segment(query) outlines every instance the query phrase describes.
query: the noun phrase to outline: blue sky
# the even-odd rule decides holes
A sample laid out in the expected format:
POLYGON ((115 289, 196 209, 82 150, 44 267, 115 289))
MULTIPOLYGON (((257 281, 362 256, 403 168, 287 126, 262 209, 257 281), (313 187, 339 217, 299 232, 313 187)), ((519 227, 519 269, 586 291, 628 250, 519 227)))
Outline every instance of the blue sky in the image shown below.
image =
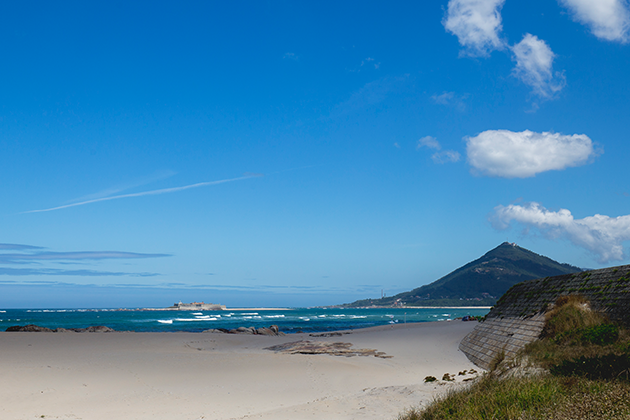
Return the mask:
POLYGON ((572 0, 547 1, 455 0, 422 2, 121 2, 3 3, 0 7, 1 60, 0 126, 0 307, 166 306, 177 300, 201 300, 236 306, 300 306, 336 304, 408 290, 433 281, 508 240, 559 261, 590 268, 629 264, 630 212, 628 117, 630 113, 630 7, 624 0, 572 0))

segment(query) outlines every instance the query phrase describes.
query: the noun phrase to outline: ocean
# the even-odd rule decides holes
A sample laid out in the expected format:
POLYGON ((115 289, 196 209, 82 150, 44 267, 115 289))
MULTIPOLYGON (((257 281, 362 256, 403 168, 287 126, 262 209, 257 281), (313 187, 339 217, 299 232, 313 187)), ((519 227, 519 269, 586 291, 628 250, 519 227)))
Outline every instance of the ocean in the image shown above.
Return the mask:
POLYGON ((99 325, 103 325, 118 331, 149 332, 201 332, 205 330, 221 328, 230 329, 241 327, 266 327, 277 324, 283 333, 312 332, 321 332, 363 328, 390 324, 428 322, 446 322, 465 316, 482 316, 488 313, 489 309, 439 308, 389 308, 381 309, 311 308, 296 308, 283 310, 275 309, 271 310, 249 309, 240 310, 204 311, 124 310, 116 309, 12 309, 0 310, 0 331, 5 331, 9 326, 33 324, 53 329, 58 328, 82 328, 99 325))

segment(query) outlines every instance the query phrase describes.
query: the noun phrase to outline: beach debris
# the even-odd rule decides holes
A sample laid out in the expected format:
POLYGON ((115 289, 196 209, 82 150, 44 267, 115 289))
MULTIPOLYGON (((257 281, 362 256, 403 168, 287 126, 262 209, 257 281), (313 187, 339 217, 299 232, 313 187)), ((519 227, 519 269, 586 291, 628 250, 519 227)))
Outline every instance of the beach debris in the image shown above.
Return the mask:
POLYGON ((427 376, 424 378, 424 382, 426 383, 431 382, 433 382, 437 381, 437 378, 433 376, 427 376))
POLYGON ((291 342, 265 348, 267 350, 289 354, 304 354, 308 355, 321 354, 350 357, 355 356, 372 356, 380 358, 391 358, 394 356, 389 356, 382 352, 372 349, 352 349, 352 343, 334 342, 314 342, 307 340, 300 340, 302 341, 291 342))
POLYGON ((263 328, 247 327, 239 327, 235 329, 230 329, 230 330, 222 328, 204 330, 203 333, 217 333, 240 334, 258 335, 273 336, 278 336, 285 335, 284 333, 279 331, 279 327, 276 325, 272 325, 268 328, 262 327, 263 328))
POLYGON ((443 381, 454 381, 455 378, 453 377, 456 375, 452 375, 448 373, 445 373, 442 378, 443 381))
POLYGON ((72 328, 68 329, 64 328, 60 328, 52 329, 32 324, 27 325, 23 326, 15 325, 17 326, 11 326, 6 329, 6 332, 81 332, 115 332, 115 330, 109 327, 103 326, 92 326, 85 328, 72 328))

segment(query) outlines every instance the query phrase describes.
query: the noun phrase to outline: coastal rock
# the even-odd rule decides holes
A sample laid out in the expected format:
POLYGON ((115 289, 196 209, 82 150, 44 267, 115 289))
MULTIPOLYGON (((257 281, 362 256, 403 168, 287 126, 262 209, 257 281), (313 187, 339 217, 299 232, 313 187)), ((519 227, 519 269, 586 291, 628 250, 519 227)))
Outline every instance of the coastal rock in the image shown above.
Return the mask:
POLYGON ((357 356, 372 356, 380 358, 392 358, 383 352, 378 351, 374 349, 352 349, 352 343, 334 342, 335 343, 326 342, 314 342, 306 340, 301 341, 291 342, 275 346, 264 348, 267 350, 289 354, 304 354, 308 355, 323 354, 348 357, 357 356))
POLYGON ((33 324, 29 324, 24 326, 11 326, 6 329, 7 332, 58 332, 62 333, 69 332, 115 332, 115 330, 109 327, 103 326, 91 326, 87 328, 75 328, 69 329, 61 328, 57 328, 53 330, 49 328, 38 326, 33 324))
POLYGON ((115 330, 109 327, 100 325, 102 326, 91 326, 86 329, 86 332, 115 332, 115 330))
POLYGON ((53 332, 60 333, 72 332, 74 331, 63 328, 57 328, 53 330, 53 332))
POLYGON ((32 324, 27 324, 29 325, 21 326, 11 326, 6 329, 6 332, 52 332, 52 330, 48 328, 39 326, 32 324))
POLYGON ((281 336, 286 334, 279 331, 279 327, 277 325, 273 325, 268 328, 263 327, 259 328, 251 327, 237 327, 239 328, 229 330, 221 328, 217 329, 211 329, 205 330, 202 332, 209 333, 218 333, 241 334, 257 335, 274 336, 281 336))

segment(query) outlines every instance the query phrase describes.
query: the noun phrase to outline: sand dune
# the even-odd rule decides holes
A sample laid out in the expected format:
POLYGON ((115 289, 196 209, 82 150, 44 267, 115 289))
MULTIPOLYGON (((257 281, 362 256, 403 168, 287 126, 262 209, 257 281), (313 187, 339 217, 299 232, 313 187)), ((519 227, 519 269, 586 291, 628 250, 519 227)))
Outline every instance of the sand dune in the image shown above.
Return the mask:
MULTIPOLYGON (((354 331, 340 336, 320 337, 298 334, 276 337, 197 333, 0 333, 0 363, 3 379, 0 383, 0 418, 10 420, 43 418, 104 420, 119 419, 275 419, 393 419, 405 408, 424 404, 451 385, 444 382, 425 384, 423 378, 429 375, 441 378, 444 373, 456 374, 461 371, 475 368, 457 348, 459 341, 474 327, 475 323, 454 321, 378 327, 354 331), (336 356, 324 354, 290 354, 265 348, 307 339, 313 343, 350 343, 344 347, 356 350, 374 350, 383 357, 365 356, 336 356)), ((456 383, 472 376, 457 376, 456 383)))

